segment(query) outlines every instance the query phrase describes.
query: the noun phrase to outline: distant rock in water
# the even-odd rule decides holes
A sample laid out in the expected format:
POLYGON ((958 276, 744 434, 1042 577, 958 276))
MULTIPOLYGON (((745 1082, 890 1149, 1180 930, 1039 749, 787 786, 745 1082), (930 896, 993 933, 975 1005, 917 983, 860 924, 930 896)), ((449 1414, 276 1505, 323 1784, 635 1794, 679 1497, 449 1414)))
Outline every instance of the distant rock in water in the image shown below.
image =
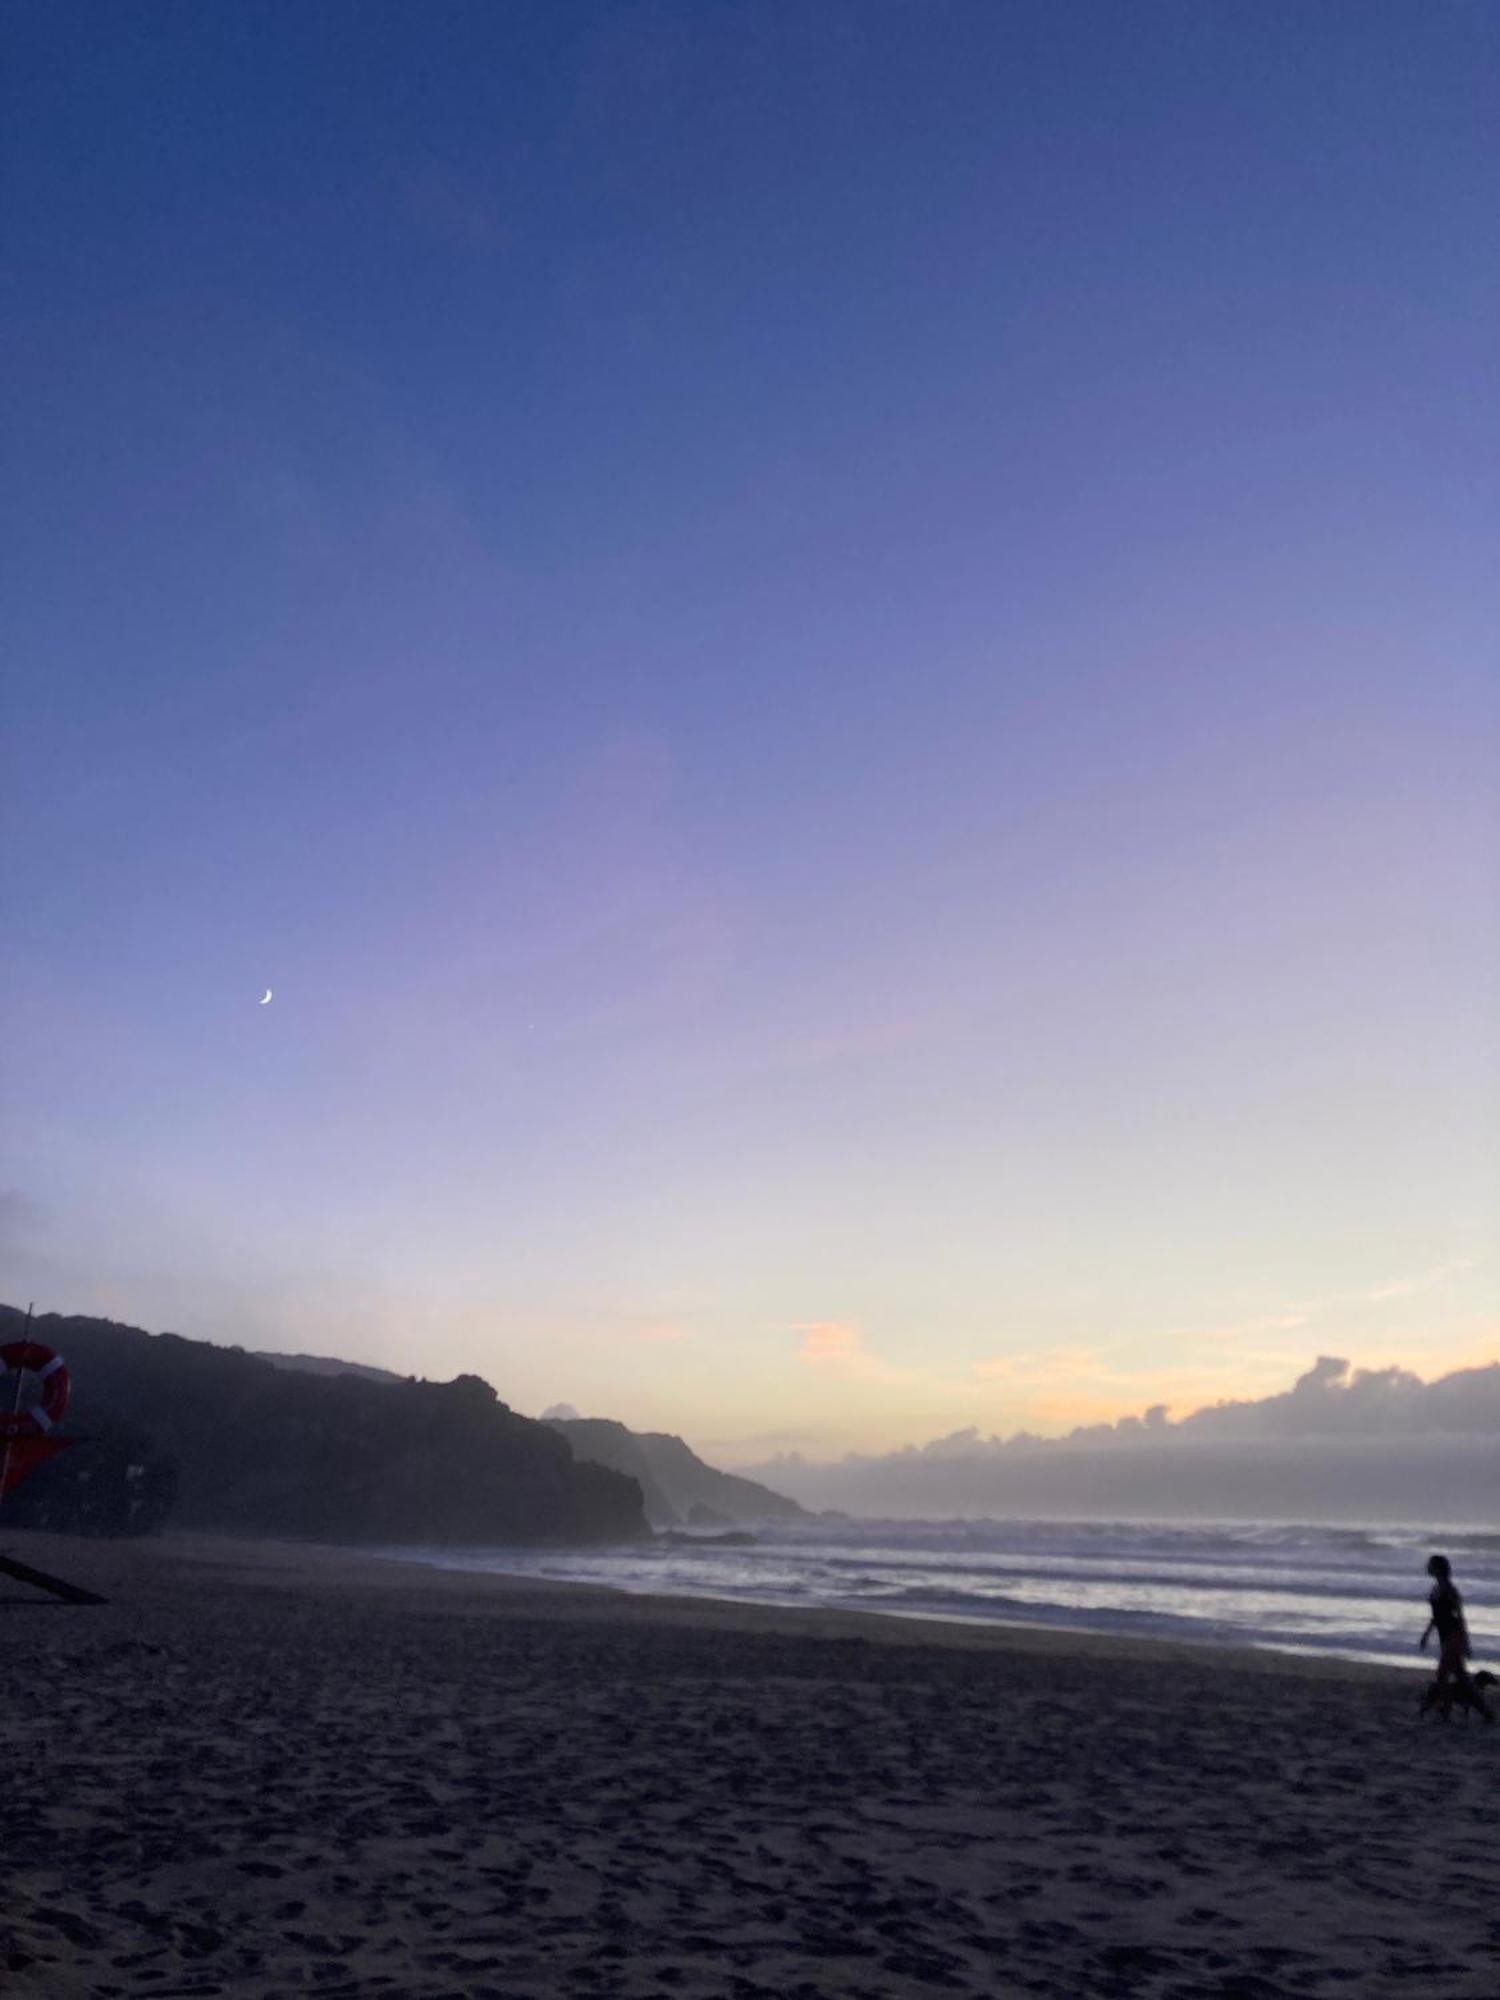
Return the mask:
POLYGON ((726 1528, 757 1522, 803 1518, 807 1512, 800 1504, 755 1481, 714 1469, 703 1461, 676 1435, 657 1433, 635 1433, 614 1419, 564 1418, 550 1415, 543 1420, 567 1439, 576 1458, 634 1477, 642 1492, 646 1516, 653 1529, 726 1528))
MULTIPOLYGON (((235 1533, 341 1541, 551 1544, 631 1540, 648 1533, 640 1489, 633 1479, 596 1463, 579 1463, 553 1427, 514 1414, 478 1377, 462 1376, 449 1383, 370 1378, 376 1371, 298 1366, 310 1357, 268 1358, 103 1320, 47 1314, 32 1321, 31 1335, 63 1354, 72 1372, 73 1398, 64 1427, 80 1444, 43 1467, 5 1501, 5 1519, 19 1526, 90 1527, 79 1497, 97 1482, 142 1486, 130 1465, 147 1465, 152 1505, 133 1527, 158 1525, 175 1485, 172 1525, 235 1533)), ((0 1341, 18 1337, 25 1319, 14 1307, 0 1307, 0 1341)))

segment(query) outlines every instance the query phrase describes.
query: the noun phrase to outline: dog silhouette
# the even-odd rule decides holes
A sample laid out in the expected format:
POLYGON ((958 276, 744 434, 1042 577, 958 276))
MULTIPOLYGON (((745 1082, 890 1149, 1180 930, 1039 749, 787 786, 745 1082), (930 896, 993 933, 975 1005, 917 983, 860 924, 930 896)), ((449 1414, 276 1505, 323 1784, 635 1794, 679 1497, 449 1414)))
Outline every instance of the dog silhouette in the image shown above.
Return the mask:
POLYGON ((1496 1718, 1485 1697, 1485 1690, 1496 1684, 1496 1676, 1486 1669, 1477 1673, 1439 1683, 1436 1679, 1423 1690, 1419 1704, 1419 1715, 1436 1714, 1440 1720, 1448 1721, 1455 1710, 1462 1712, 1466 1721, 1471 1713, 1476 1713, 1492 1724, 1496 1718))

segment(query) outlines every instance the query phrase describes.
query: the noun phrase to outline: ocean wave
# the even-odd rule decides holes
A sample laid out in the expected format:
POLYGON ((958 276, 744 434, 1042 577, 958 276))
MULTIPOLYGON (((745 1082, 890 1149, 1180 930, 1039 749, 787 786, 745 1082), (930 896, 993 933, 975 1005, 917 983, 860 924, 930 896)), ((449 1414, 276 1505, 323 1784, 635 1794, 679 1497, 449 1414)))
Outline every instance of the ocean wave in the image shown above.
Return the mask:
POLYGON ((728 1601, 858 1608, 886 1615, 1144 1634, 1422 1664, 1414 1645, 1426 1616, 1425 1551, 1441 1545, 1454 1557, 1479 1654, 1500 1652, 1500 1534, 1474 1529, 1441 1535, 1411 1528, 1235 1523, 1094 1523, 1043 1521, 862 1522, 820 1520, 764 1530, 752 1546, 664 1544, 591 1551, 468 1549, 388 1551, 445 1567, 490 1570, 607 1585, 630 1592, 710 1597, 728 1601))

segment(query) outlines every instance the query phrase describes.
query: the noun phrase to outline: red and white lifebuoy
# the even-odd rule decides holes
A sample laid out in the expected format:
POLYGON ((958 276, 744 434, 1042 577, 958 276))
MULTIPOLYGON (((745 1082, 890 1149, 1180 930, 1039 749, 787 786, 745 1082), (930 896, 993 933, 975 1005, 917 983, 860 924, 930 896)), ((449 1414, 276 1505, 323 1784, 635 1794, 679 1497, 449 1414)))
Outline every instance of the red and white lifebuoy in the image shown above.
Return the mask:
POLYGON ((13 1409, 13 1390, 0 1386, 0 1439, 44 1435, 52 1430, 66 1412, 71 1388, 69 1372, 63 1359, 51 1349, 36 1341, 20 1340, 0 1345, 0 1368, 4 1373, 26 1371, 34 1373, 42 1383, 42 1399, 38 1405, 26 1411, 13 1409))

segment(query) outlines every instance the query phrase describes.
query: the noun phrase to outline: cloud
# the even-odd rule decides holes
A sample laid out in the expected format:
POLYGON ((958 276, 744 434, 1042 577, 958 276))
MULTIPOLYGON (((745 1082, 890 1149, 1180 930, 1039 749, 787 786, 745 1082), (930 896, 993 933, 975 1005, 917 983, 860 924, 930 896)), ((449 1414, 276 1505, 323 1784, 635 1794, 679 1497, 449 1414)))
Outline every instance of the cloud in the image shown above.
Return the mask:
POLYGON ((891 1381, 909 1378, 915 1371, 896 1367, 868 1350, 858 1329, 846 1323, 830 1321, 798 1323, 792 1330, 802 1335, 797 1358, 805 1365, 864 1380, 891 1381))
MULTIPOLYGON (((1449 1432, 1500 1436, 1500 1361, 1490 1360, 1427 1383, 1403 1367, 1356 1368, 1344 1357, 1322 1355, 1296 1379, 1290 1389, 1257 1399, 1226 1399, 1201 1407, 1173 1422, 1166 1404, 1154 1404, 1141 1413, 1077 1426, 1061 1437, 1042 1439, 1025 1432, 985 1438, 972 1428, 888 1456, 901 1459, 917 1452, 941 1456, 1002 1454, 1019 1446, 1059 1451, 1111 1442, 1234 1439, 1415 1435, 1449 1432)), ((1093 1349, 1060 1350, 1053 1359, 1060 1379, 1077 1372, 1093 1373, 1093 1349)), ((975 1372, 990 1375, 1024 1364, 1046 1364, 1048 1356, 1021 1356, 975 1364, 975 1372)), ((849 1329, 830 1326, 812 1329, 835 1355, 846 1351, 836 1337, 851 1334, 849 1329)), ((1492 1336, 1485 1352, 1500 1348, 1500 1336, 1492 1336)))
POLYGON ((798 1356, 803 1361, 814 1363, 846 1363, 859 1355, 861 1343, 859 1333, 851 1326, 834 1322, 802 1323, 794 1329, 803 1335, 798 1356))
POLYGON ((674 1324, 664 1323, 655 1323, 638 1328, 632 1336, 636 1342, 646 1344, 662 1344, 679 1342, 692 1337, 689 1329, 674 1324))
POLYGON ((1383 1437, 1426 1435, 1439 1431, 1500 1435, 1500 1364, 1461 1371, 1430 1384, 1400 1366, 1356 1369, 1343 1357, 1320 1356, 1288 1391, 1256 1400, 1228 1401, 1195 1411, 1172 1428, 1188 1437, 1249 1439, 1350 1436, 1383 1437))
MULTIPOLYGON (((1257 1399, 1220 1401, 1174 1421, 1162 1402, 1116 1420, 1080 1425, 1060 1438, 982 1436, 974 1427, 878 1456, 851 1453, 838 1463, 815 1464, 793 1455, 742 1469, 811 1506, 898 1517, 1024 1512, 1078 1516, 1461 1521, 1493 1515, 1500 1450, 1500 1328, 1491 1326, 1484 1363, 1427 1382, 1400 1365, 1358 1369, 1342 1356, 1320 1355, 1283 1391, 1257 1399)), ((820 1322, 803 1330, 813 1364, 853 1369, 863 1354, 854 1329, 820 1322)), ((1063 1368, 1078 1365, 1092 1350, 1072 1350, 1058 1357, 1063 1368)), ((1021 1356, 1016 1363, 1039 1364, 1045 1357, 1021 1356)))

